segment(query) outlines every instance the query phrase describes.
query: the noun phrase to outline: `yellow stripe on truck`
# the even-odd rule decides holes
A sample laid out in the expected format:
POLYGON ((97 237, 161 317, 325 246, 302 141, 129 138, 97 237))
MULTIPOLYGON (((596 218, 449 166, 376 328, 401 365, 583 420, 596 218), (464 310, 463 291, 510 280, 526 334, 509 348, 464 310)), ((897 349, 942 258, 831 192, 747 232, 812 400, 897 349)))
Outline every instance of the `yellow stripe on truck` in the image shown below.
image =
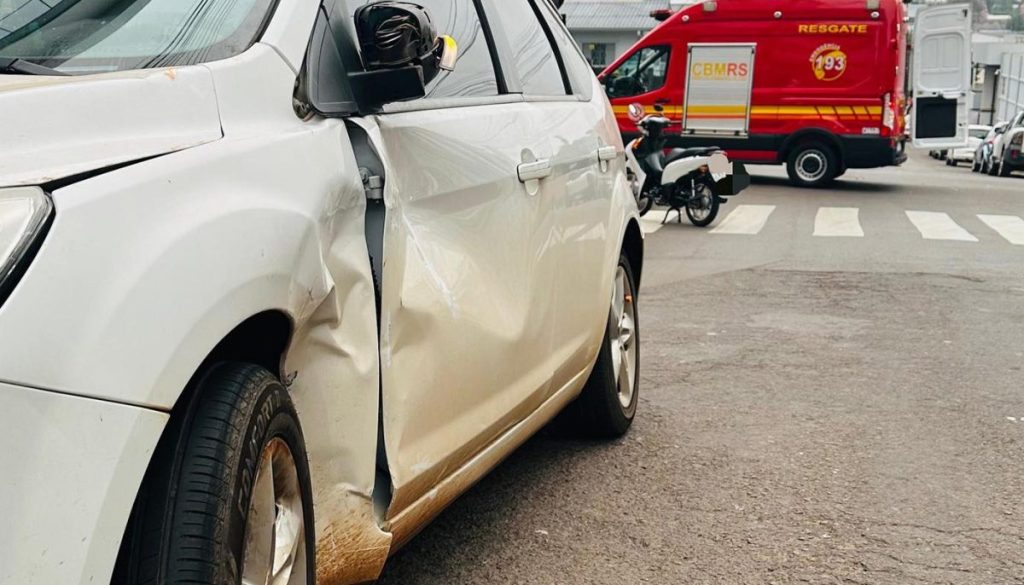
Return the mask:
MULTIPOLYGON (((789 106, 751 106, 749 112, 752 118, 812 119, 825 117, 852 120, 882 115, 882 106, 817 105, 813 106, 789 106)), ((719 117, 724 119, 742 117, 748 113, 746 107, 741 105, 694 105, 685 109, 689 117, 705 119, 719 117)), ((663 106, 663 115, 682 117, 685 108, 679 106, 663 106)), ((628 105, 613 105, 614 114, 628 115, 628 105)), ((645 113, 650 114, 657 113, 653 106, 645 106, 645 113)))

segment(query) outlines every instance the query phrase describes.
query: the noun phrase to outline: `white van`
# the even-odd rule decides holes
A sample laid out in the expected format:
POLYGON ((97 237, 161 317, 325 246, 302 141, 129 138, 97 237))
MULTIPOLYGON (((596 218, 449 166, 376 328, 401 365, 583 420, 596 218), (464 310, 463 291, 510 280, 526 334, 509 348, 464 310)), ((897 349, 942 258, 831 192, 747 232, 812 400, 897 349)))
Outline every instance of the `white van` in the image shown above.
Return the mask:
POLYGON ((636 412, 639 375, 637 292, 643 267, 643 241, 614 116, 596 79, 547 0, 417 0, 418 4, 332 0, 31 0, 0 3, 0 468, 0 582, 20 585, 228 583, 345 584, 373 581, 392 552, 560 411, 582 433, 613 438, 626 432, 636 412))

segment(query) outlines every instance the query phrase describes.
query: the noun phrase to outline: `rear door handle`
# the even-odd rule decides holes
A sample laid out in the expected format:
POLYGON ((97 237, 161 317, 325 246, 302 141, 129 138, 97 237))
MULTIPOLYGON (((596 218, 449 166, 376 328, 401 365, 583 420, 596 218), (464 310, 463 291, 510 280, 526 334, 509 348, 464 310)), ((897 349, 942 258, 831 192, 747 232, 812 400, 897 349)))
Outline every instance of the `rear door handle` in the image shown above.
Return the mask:
POLYGON ((552 172, 552 166, 549 159, 543 159, 532 162, 524 163, 518 165, 518 173, 519 181, 523 183, 533 180, 540 180, 551 176, 552 172))
POLYGON ((611 161, 616 159, 619 155, 619 150, 614 146, 606 146, 598 149, 598 157, 599 161, 611 161))

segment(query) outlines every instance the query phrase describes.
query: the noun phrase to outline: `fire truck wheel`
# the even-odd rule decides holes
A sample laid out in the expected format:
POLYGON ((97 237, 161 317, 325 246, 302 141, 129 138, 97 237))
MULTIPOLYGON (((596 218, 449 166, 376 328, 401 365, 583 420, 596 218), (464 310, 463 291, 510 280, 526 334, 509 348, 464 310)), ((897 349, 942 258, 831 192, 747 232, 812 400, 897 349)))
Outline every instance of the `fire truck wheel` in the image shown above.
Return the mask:
POLYGON ((793 149, 788 158, 787 165, 787 171, 792 184, 803 187, 818 187, 826 185, 838 176, 841 166, 838 157, 832 148, 820 142, 811 141, 802 143, 793 149))

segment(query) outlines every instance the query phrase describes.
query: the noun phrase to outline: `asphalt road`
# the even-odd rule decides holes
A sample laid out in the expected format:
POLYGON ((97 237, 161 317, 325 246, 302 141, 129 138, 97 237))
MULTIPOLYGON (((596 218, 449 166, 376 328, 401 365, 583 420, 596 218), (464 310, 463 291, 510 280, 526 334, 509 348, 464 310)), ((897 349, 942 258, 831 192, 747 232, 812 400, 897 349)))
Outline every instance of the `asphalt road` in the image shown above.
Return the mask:
POLYGON ((904 168, 850 172, 833 190, 807 191, 788 187, 779 168, 753 168, 756 185, 725 207, 716 231, 650 222, 641 314, 643 365, 639 418, 627 438, 613 443, 578 442, 547 433, 535 438, 441 516, 389 564, 383 585, 630 584, 948 583, 990 585, 1024 582, 1024 246, 1015 217, 1024 217, 1024 176, 1002 179, 980 176, 916 155, 904 168))

